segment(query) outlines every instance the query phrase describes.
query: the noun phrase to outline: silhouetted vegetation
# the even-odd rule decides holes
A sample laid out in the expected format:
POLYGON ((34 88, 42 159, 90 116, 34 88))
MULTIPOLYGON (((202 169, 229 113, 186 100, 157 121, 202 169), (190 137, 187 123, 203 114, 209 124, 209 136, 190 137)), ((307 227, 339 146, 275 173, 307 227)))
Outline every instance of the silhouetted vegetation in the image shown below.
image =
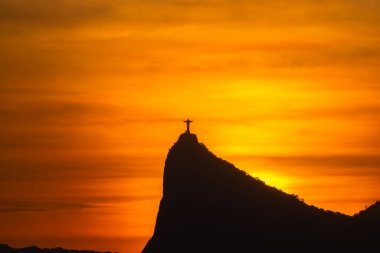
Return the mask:
MULTIPOLYGON (((33 246, 22 248, 13 248, 5 244, 0 244, 0 253, 102 253, 98 252, 86 250, 71 250, 60 248, 42 249, 35 246, 33 246)), ((103 253, 110 253, 112 252, 101 252, 103 253)))
POLYGON ((353 217, 336 212, 328 211, 306 204, 296 195, 287 194, 273 187, 268 186, 263 182, 238 169, 233 165, 215 156, 204 145, 199 143, 196 136, 187 132, 181 135, 178 140, 169 151, 165 164, 163 184, 163 197, 161 201, 154 233, 142 253, 225 252, 360 252, 377 247, 377 242, 380 212, 379 202, 353 217))

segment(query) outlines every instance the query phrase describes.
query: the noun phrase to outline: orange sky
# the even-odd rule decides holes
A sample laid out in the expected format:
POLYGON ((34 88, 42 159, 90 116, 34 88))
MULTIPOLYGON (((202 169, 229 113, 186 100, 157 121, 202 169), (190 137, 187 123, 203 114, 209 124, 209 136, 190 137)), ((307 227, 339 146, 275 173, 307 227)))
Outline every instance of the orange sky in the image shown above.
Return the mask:
POLYGON ((195 120, 193 131, 214 153, 269 184, 298 195, 308 203, 352 215, 380 198, 380 54, 380 2, 375 0, 285 1, 210 0, 206 1, 184 0, 83 1, 71 0, 0 0, 0 242, 20 246, 36 245, 47 247, 83 248, 135 253, 140 251, 152 233, 162 189, 161 179, 166 153, 185 127, 180 121, 188 117, 195 120))

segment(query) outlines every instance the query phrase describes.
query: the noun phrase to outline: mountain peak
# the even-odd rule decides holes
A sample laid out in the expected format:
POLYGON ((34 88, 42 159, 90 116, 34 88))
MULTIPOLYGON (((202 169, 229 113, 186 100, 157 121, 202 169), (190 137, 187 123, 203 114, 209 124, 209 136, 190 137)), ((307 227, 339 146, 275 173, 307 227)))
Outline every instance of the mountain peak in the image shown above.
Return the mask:
POLYGON ((196 183, 203 177, 202 174, 206 173, 208 170, 206 163, 215 156, 201 143, 200 144, 196 135, 188 132, 185 132, 180 135, 176 143, 170 149, 165 162, 164 177, 164 197, 172 198, 177 195, 180 199, 193 193, 197 190, 191 185, 196 183))
POLYGON ((179 136, 178 141, 173 145, 194 145, 198 144, 199 145, 198 139, 196 134, 193 134, 189 132, 184 132, 179 136))
POLYGON ((338 213, 330 212, 308 205, 300 200, 294 195, 287 194, 273 187, 267 186, 264 182, 252 177, 232 164, 216 156, 200 143, 196 135, 187 131, 179 136, 178 140, 170 149, 165 162, 163 185, 163 196, 161 200, 154 233, 152 237, 144 249, 143 253, 198 252, 278 252, 288 249, 294 252, 302 252, 309 251, 310 247, 318 247, 321 253, 327 248, 340 252, 342 248, 347 249, 358 246, 365 247, 377 244, 377 237, 371 228, 367 234, 363 233, 367 223, 361 223, 351 230, 347 230, 355 225, 350 217, 338 213))

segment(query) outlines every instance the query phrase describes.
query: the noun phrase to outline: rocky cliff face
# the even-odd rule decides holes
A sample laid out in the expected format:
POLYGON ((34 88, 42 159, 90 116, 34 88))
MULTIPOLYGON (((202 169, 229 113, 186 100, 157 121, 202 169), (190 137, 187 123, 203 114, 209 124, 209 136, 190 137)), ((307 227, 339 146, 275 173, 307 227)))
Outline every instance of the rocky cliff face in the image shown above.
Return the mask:
POLYGON ((273 187, 268 186, 258 179, 253 178, 226 161, 216 157, 203 144, 199 143, 196 135, 184 132, 170 150, 166 160, 164 173, 163 194, 156 222, 155 232, 142 253, 195 252, 268 252, 290 251, 303 252, 340 252, 374 247, 377 240, 375 234, 376 226, 367 222, 363 222, 362 214, 354 218, 341 214, 323 210, 306 204, 293 195, 287 194, 273 187))

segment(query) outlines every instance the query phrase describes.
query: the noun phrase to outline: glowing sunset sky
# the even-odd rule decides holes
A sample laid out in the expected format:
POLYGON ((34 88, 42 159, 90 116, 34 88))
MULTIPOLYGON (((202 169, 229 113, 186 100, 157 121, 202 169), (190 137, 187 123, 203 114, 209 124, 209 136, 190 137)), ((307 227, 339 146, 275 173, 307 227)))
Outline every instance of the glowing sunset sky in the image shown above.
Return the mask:
POLYGON ((231 0, 136 0, 132 1, 80 0, 0 0, 0 242, 17 246, 64 247, 137 253, 141 251, 153 231, 161 193, 164 161, 168 150, 186 126, 181 121, 189 117, 194 120, 193 131, 211 151, 271 185, 302 197, 307 203, 352 215, 380 198, 380 0, 285 1, 231 0))

